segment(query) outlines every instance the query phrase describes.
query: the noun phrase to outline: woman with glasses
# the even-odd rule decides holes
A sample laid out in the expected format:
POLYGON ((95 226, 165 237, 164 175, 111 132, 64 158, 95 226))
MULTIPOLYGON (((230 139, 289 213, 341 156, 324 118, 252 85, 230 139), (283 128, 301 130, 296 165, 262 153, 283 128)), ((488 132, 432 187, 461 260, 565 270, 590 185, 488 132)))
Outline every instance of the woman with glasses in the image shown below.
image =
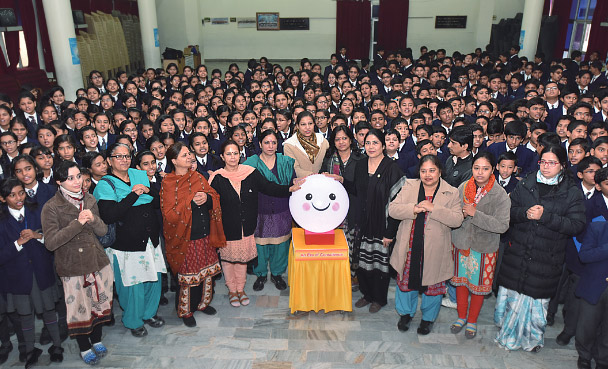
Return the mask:
POLYGON ((146 324, 156 329, 164 325, 164 320, 156 315, 161 295, 161 273, 167 273, 159 241, 160 226, 155 212, 160 206, 158 191, 151 185, 146 171, 130 168, 132 156, 128 145, 117 143, 110 146, 107 159, 110 173, 100 180, 95 188, 94 195, 97 200, 101 218, 107 224, 116 224, 116 242, 106 250, 112 264, 116 289, 123 312, 122 322, 126 328, 130 329, 133 336, 142 337, 147 335, 146 324))
POLYGON ((509 350, 522 349, 526 351, 538 352, 544 345, 544 333, 547 323, 546 317, 549 300, 555 294, 562 272, 565 255, 566 242, 584 229, 586 221, 583 195, 567 167, 567 152, 562 146, 547 146, 541 152, 538 171, 533 172, 520 182, 511 194, 510 228, 508 232, 509 246, 505 248, 498 277, 499 287, 494 320, 500 330, 495 340, 500 345, 509 350))

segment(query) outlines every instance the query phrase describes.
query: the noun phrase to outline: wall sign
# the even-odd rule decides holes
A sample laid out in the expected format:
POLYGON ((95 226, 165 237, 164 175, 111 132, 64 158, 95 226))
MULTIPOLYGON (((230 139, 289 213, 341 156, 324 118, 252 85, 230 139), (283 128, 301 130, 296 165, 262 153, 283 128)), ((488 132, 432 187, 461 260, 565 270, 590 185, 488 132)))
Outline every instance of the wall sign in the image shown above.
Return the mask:
POLYGON ((310 21, 309 23, 310 18, 280 18, 280 30, 310 30, 310 21))
POLYGON ((435 29, 462 29, 466 28, 467 16, 435 16, 435 29))

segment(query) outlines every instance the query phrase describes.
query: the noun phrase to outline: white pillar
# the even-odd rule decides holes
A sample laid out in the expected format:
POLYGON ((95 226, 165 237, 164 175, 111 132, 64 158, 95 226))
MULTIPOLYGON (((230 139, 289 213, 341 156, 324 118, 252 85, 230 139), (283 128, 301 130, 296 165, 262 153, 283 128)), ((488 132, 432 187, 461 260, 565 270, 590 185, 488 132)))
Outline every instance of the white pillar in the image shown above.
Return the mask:
POLYGON ((538 39, 541 26, 544 0, 525 0, 520 37, 520 41, 519 45, 521 49, 519 55, 528 57, 529 61, 533 59, 537 50, 538 39))
POLYGON ((66 99, 71 99, 75 98, 75 93, 77 89, 83 87, 82 73, 79 54, 76 42, 75 27, 73 21, 70 0, 43 0, 43 6, 45 14, 50 42, 58 84, 62 86, 66 92, 66 99))
POLYGON ((158 31, 158 26, 155 0, 137 0, 138 4, 140 26, 145 68, 161 68, 162 66, 160 55, 160 49, 158 31))

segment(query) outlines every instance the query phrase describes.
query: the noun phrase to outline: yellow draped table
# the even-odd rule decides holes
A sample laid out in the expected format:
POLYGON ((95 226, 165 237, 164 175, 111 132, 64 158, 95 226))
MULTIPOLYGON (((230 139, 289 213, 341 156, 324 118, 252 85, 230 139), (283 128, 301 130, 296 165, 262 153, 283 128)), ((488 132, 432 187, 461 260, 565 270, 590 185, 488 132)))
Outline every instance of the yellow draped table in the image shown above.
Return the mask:
POLYGON ((352 311, 352 295, 350 267, 348 253, 348 246, 343 231, 339 229, 335 230, 335 245, 306 245, 303 228, 292 228, 292 242, 289 254, 288 277, 290 289, 289 304, 292 314, 296 311, 318 311, 323 310, 327 313, 334 310, 352 311))

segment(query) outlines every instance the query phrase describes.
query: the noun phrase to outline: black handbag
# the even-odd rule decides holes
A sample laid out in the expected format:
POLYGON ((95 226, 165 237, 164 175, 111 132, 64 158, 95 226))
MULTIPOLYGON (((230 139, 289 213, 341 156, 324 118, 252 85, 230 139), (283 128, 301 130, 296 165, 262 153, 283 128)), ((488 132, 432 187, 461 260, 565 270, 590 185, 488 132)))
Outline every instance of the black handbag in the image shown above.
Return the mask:
MULTIPOLYGON (((116 223, 106 225, 108 226, 108 230, 106 234, 102 236, 98 237, 98 239, 101 244, 104 248, 107 248, 111 246, 115 243, 116 239, 116 223)), ((106 182, 111 186, 114 191, 116 191, 116 189, 114 185, 110 180, 106 178, 99 179, 102 180, 106 182)))

